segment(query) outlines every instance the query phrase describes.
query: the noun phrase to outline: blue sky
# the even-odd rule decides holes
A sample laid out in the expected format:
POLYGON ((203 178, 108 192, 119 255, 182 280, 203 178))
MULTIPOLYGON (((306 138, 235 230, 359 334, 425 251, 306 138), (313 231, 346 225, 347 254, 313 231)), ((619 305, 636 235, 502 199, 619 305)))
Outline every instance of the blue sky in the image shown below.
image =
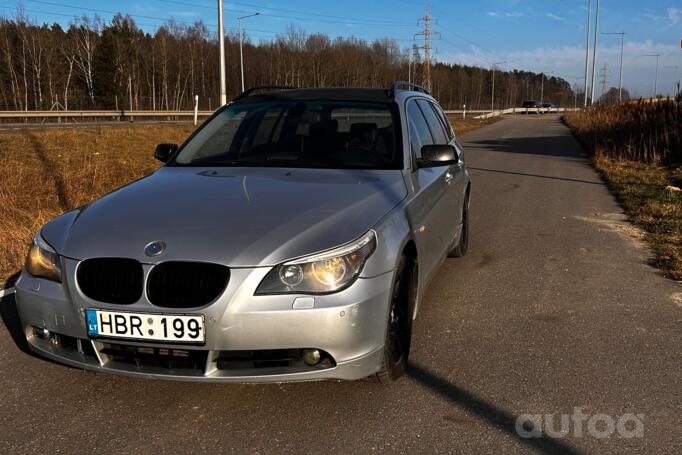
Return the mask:
MULTIPOLYGON (((485 0, 475 1, 431 0, 431 12, 435 19, 433 28, 442 35, 433 42, 437 60, 490 67, 493 62, 506 61, 501 67, 506 69, 519 68, 545 72, 564 77, 572 83, 582 85, 587 7, 587 0, 485 0)), ((390 0, 349 0, 333 2, 328 1, 294 0, 287 1, 251 0, 232 2, 225 0, 225 27, 236 27, 236 16, 258 11, 262 15, 244 20, 244 26, 251 40, 271 39, 293 24, 309 32, 324 32, 331 36, 354 36, 370 40, 375 38, 388 37, 396 39, 402 47, 410 47, 418 28, 416 24, 418 18, 424 15, 424 1, 390 0)), ((635 95, 650 96, 655 78, 655 58, 643 54, 661 54, 659 92, 672 92, 676 78, 676 65, 682 75, 682 51, 679 46, 682 35, 682 0, 601 0, 600 30, 606 32, 626 32, 624 83, 635 95)), ((21 3, 28 16, 39 21, 68 23, 71 15, 96 14, 106 20, 118 11, 131 14, 144 29, 151 32, 167 18, 190 23, 201 19, 214 31, 217 27, 216 0, 64 0, 0 0, 0 11, 10 16, 21 3)), ((620 38, 616 36, 601 36, 597 64, 599 71, 606 62, 608 86, 617 86, 620 49, 620 38)))

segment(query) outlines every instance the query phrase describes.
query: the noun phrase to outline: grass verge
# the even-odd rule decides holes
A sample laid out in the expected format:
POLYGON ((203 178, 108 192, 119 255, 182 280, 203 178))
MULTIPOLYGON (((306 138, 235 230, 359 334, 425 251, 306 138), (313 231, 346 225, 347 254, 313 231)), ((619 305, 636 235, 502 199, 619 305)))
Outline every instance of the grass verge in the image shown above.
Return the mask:
POLYGON ((0 131, 0 249, 0 286, 11 276, 21 269, 31 238, 41 226, 55 216, 96 199, 118 187, 152 172, 160 164, 152 158, 155 144, 162 142, 180 142, 194 129, 190 124, 164 126, 102 127, 40 130, 34 129, 0 131))
POLYGON ((453 115, 447 116, 452 125, 457 135, 463 134, 474 130, 500 121, 503 117, 495 117, 487 119, 483 119, 479 120, 472 117, 467 117, 466 119, 462 119, 461 113, 457 115, 453 115))
MULTIPOLYGON (((631 159, 638 154, 633 152, 633 147, 625 147, 623 157, 618 156, 617 150, 612 147, 613 141, 607 134, 585 127, 584 116, 589 114, 583 113, 579 116, 567 115, 563 118, 565 122, 592 154, 592 163, 626 212, 636 224, 645 231, 646 239, 654 254, 653 263, 668 277, 682 282, 682 193, 669 189, 682 186, 682 166, 674 160, 665 161, 657 160, 644 161, 639 159, 631 159)), ((670 154, 676 151, 666 150, 670 154)))

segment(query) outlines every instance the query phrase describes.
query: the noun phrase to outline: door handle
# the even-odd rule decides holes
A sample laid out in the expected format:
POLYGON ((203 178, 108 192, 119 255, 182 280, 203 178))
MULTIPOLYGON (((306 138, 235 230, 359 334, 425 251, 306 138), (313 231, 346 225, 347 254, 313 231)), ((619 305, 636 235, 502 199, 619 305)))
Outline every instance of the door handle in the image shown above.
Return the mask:
POLYGON ((448 171, 445 175, 445 182, 449 184, 450 184, 453 178, 453 174, 448 171))

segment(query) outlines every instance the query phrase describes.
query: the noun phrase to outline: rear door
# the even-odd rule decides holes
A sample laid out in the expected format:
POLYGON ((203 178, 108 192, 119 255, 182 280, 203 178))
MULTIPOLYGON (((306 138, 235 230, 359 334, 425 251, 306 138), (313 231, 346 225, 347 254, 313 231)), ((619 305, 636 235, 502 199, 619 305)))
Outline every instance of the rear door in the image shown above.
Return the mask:
POLYGON ((445 243, 442 247, 444 251, 448 250, 455 238, 459 236, 461 226, 465 187, 464 163, 462 159, 461 150, 455 139, 452 129, 440 107, 430 101, 422 99, 418 103, 428 122, 434 137, 440 143, 453 145, 457 151, 458 161, 456 165, 448 166, 448 170, 445 175, 445 180, 448 186, 446 197, 447 201, 444 205, 446 212, 443 217, 443 227, 445 243))

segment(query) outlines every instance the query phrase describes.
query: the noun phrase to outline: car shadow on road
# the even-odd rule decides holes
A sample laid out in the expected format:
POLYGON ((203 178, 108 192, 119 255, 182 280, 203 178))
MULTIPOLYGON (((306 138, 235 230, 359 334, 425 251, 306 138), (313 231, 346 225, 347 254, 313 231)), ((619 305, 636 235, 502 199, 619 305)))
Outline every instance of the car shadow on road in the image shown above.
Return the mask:
POLYGON ((465 151, 472 151, 476 149, 480 149, 484 151, 488 151, 541 156, 549 158, 558 158, 578 160, 585 160, 587 155, 574 137, 569 134, 552 135, 533 137, 520 137, 500 139, 490 139, 474 141, 464 141, 465 151))
POLYGON ((604 186, 604 183, 600 181, 593 181, 577 179, 554 176, 550 176, 544 175, 510 171, 493 169, 481 168, 470 166, 469 169, 475 171, 498 173, 505 174, 523 176, 556 180, 570 182, 589 184, 601 186, 604 186))
MULTIPOLYGON (((563 441, 547 436, 543 431, 540 437, 524 438, 516 430, 517 417, 501 409, 452 383, 411 361, 406 374, 418 384, 429 389, 448 401, 453 405, 464 409, 476 415, 479 419, 492 426, 496 427, 511 436, 515 437, 522 443, 532 449, 541 453, 576 455, 583 453, 578 449, 563 441)), ((523 428, 528 433, 534 432, 534 428, 528 426, 530 422, 525 422, 523 428)))

